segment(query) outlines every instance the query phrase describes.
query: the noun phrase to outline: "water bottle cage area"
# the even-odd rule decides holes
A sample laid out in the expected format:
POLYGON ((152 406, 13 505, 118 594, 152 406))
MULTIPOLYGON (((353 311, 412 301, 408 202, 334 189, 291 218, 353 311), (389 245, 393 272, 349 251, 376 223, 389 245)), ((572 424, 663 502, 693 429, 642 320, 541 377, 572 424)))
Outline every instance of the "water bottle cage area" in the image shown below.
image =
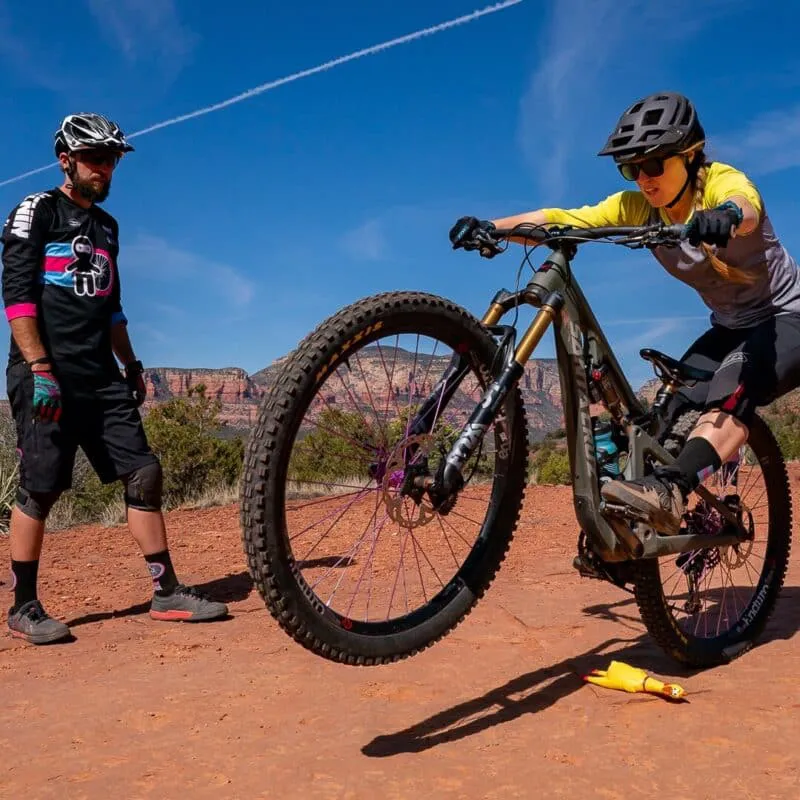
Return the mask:
POLYGON ((595 446, 595 454, 598 470, 598 477, 617 478, 622 474, 619 465, 620 450, 614 439, 614 431, 611 424, 594 418, 592 423, 595 446))

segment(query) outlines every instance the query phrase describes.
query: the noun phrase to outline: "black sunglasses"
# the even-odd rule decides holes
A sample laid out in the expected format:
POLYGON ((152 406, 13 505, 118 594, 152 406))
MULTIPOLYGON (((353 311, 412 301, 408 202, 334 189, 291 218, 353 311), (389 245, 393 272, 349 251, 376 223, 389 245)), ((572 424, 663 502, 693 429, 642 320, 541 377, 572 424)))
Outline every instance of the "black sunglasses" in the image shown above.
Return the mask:
POLYGON ((85 150, 76 152, 76 156, 80 161, 93 166, 106 166, 115 167, 119 162, 121 155, 117 152, 85 150))
POLYGON ((639 162, 633 163, 617 164, 618 168, 623 178, 629 181, 636 181, 641 172, 652 178, 659 177, 664 174, 664 159, 655 157, 652 157, 639 162))

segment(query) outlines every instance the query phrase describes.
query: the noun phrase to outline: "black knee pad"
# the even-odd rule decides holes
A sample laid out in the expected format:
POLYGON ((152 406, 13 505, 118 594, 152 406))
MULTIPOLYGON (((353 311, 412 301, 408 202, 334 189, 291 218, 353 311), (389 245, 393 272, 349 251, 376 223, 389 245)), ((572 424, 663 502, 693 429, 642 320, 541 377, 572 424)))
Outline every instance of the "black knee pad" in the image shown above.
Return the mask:
POLYGON ((46 492, 30 492, 23 487, 19 487, 17 491, 16 500, 17 507, 27 516, 39 521, 45 521, 52 507, 58 499, 61 493, 60 491, 46 492))
POLYGON ((156 460, 128 474, 122 478, 125 488, 124 497, 126 505, 130 508, 145 511, 160 511, 162 503, 162 491, 163 477, 161 465, 156 460))

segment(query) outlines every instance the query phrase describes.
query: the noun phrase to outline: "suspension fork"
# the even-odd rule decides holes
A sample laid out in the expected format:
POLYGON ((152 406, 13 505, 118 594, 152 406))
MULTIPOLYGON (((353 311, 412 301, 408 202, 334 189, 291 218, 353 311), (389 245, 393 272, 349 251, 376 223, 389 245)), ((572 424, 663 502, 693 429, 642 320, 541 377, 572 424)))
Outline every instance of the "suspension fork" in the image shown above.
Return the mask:
MULTIPOLYGON (((560 293, 552 292, 543 303, 515 350, 512 358, 508 361, 500 374, 485 391, 481 401, 474 410, 447 456, 440 477, 430 492, 442 498, 460 490, 464 484, 463 467, 479 446, 488 428, 511 390, 521 377, 526 363, 563 306, 564 300, 560 293)), ((493 319, 492 325, 499 319, 504 309, 494 302, 483 319, 493 319)))
MULTIPOLYGON (((462 354, 454 353, 447 368, 420 407, 410 422, 408 435, 426 434, 430 432, 440 410, 446 406, 455 394, 463 380, 470 370, 469 362, 462 354)), ((482 323, 488 327, 494 326, 500 319, 505 312, 503 305, 497 301, 493 301, 482 319, 482 323)))

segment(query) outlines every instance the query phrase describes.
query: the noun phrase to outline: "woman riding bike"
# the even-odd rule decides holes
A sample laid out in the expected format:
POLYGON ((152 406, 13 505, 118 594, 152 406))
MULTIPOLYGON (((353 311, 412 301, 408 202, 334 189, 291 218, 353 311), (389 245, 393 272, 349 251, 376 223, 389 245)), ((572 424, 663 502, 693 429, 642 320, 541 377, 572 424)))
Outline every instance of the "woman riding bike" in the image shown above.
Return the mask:
POLYGON ((634 103, 622 115, 599 155, 612 157, 624 179, 637 183, 639 191, 621 191, 595 205, 569 210, 548 208, 487 222, 471 217, 461 217, 449 232, 454 248, 470 244, 477 232, 511 228, 522 223, 568 225, 577 227, 642 225, 650 222, 689 223, 689 237, 678 247, 654 247, 653 254, 672 276, 693 287, 711 310, 711 328, 693 343, 681 359, 688 365, 714 372, 713 380, 682 389, 674 396, 671 417, 692 407, 703 412, 673 465, 659 467, 642 480, 606 482, 601 490, 604 499, 642 512, 653 527, 663 533, 677 534, 690 492, 737 454, 747 438, 754 411, 800 385, 800 269, 775 234, 759 192, 745 174, 729 165, 708 161, 704 150, 705 134, 693 104, 680 94, 666 92, 651 95, 634 103))

